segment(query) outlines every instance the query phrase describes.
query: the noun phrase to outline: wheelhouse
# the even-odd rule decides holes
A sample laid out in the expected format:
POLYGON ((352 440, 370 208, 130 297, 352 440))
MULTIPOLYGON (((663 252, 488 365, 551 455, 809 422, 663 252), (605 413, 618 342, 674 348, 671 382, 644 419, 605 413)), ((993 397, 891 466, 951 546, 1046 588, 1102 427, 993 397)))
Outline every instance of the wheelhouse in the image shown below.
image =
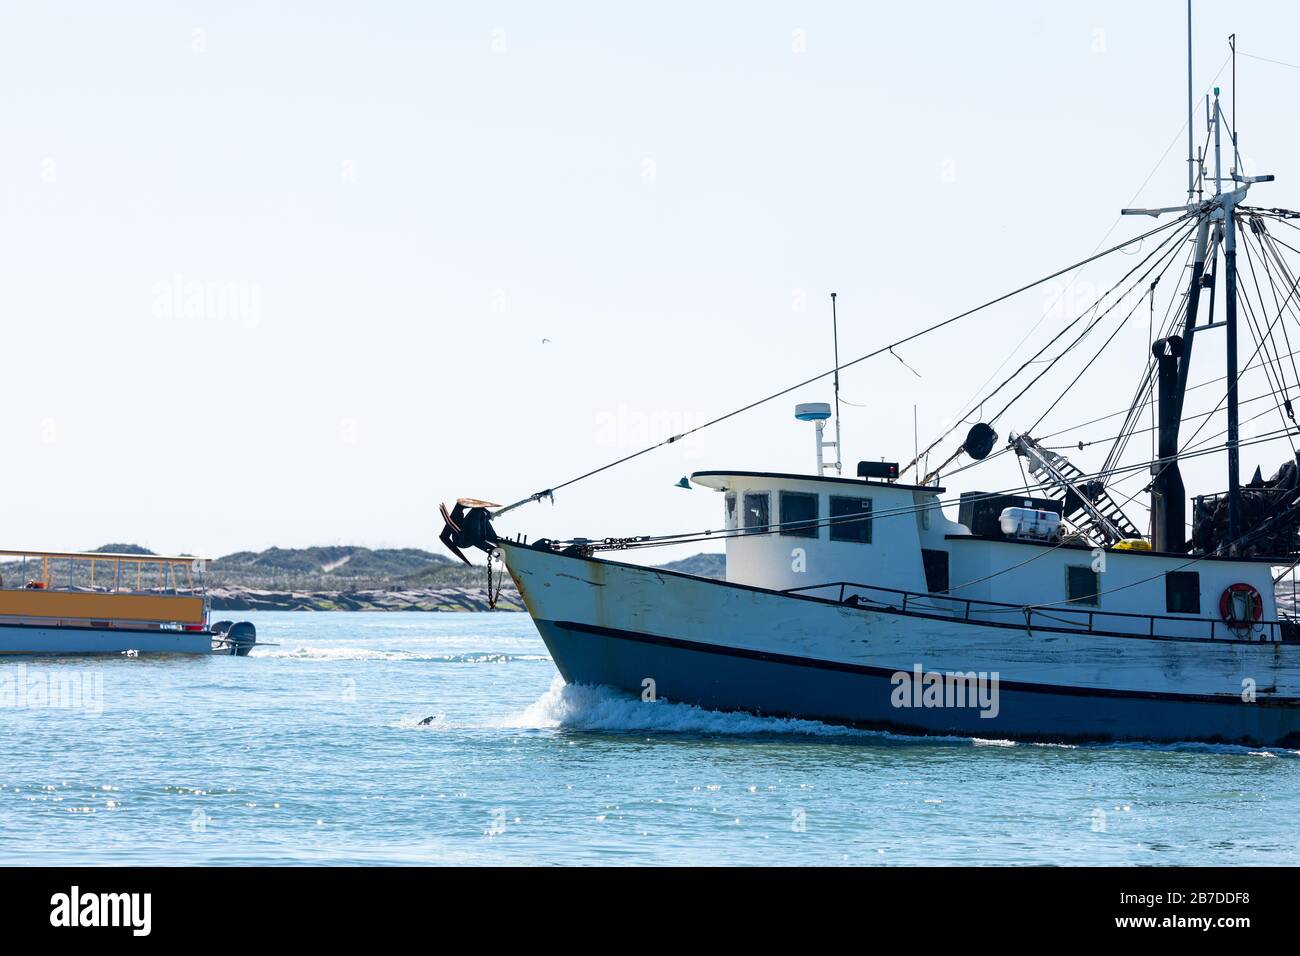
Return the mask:
MULTIPOLYGON (((1270 560, 1163 553, 1122 546, 1094 547, 1080 543, 1032 540, 992 533, 973 534, 970 527, 947 517, 941 505, 942 487, 856 479, 759 472, 709 472, 694 473, 693 482, 723 493, 728 583, 840 599, 856 595, 859 601, 895 607, 906 601, 914 611, 1012 622, 1008 614, 1033 609, 1031 619, 1045 628, 1057 625, 1155 636, 1270 641, 1291 640, 1296 629, 1278 619, 1270 560), (1243 593, 1251 596, 1255 621, 1248 626, 1228 627, 1223 602, 1243 593)), ((1033 508, 1035 500, 1026 498, 1020 505, 1033 508)))

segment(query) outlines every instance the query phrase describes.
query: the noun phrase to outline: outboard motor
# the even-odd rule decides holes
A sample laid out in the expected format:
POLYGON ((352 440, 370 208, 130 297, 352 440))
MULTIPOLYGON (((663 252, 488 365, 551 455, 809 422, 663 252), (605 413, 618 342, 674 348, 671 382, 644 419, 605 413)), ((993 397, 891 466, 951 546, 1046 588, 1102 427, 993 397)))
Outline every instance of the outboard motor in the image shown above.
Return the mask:
POLYGON ((253 647, 257 643, 255 626, 251 622, 243 621, 232 625, 226 634, 232 656, 247 656, 253 647))
POLYGON ((211 626, 213 655, 246 656, 257 643, 255 626, 250 622, 245 621, 236 623, 229 621, 219 621, 211 626))
POLYGON ((233 625, 234 621, 225 620, 214 623, 211 627, 212 641, 212 652, 219 655, 230 654, 230 646, 226 639, 227 632, 233 625))

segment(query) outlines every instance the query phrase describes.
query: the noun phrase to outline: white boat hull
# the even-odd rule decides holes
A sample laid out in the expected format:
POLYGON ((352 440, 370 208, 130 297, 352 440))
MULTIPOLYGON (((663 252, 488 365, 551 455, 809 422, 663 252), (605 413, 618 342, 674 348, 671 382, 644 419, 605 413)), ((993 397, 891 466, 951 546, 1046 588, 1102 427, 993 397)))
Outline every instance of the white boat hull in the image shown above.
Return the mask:
POLYGON ((853 607, 831 600, 720 582, 675 573, 503 544, 504 557, 524 600, 566 681, 605 684, 630 692, 705 706, 925 733, 1040 740, 1194 740, 1300 747, 1300 644, 1111 634, 1025 625, 1023 620, 998 624, 878 607, 853 607), (944 694, 951 676, 959 691, 966 677, 966 703, 944 694), (938 675, 938 705, 926 692, 925 675, 938 675))
POLYGON ((210 654, 212 650, 212 634, 207 631, 191 631, 87 627, 0 623, 0 655, 84 655, 119 654, 131 651, 150 654, 210 654))

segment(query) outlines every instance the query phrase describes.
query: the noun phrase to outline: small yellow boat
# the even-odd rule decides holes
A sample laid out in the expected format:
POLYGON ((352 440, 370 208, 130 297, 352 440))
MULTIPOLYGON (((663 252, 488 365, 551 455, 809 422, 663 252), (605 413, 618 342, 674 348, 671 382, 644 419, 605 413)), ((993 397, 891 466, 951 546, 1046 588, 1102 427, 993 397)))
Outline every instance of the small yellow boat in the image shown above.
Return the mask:
POLYGON ((6 654, 239 653, 228 636, 229 621, 217 634, 210 626, 205 577, 209 562, 205 558, 100 552, 0 551, 0 653, 6 654))

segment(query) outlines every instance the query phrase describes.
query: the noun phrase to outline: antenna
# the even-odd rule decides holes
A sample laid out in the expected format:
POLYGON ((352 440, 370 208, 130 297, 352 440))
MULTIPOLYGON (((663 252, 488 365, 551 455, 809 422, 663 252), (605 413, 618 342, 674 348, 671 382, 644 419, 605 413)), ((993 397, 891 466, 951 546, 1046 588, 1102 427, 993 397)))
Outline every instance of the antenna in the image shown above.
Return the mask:
POLYGON ((1192 0, 1187 0, 1187 129, 1188 155, 1188 204, 1192 202, 1195 189, 1194 184, 1194 171, 1198 165, 1194 152, 1193 122, 1192 35, 1192 0))
POLYGON ((1238 129, 1240 124, 1238 118, 1236 93, 1237 91, 1235 33, 1229 35, 1228 41, 1230 46, 1232 66, 1232 110, 1233 114, 1230 132, 1232 139, 1234 160, 1232 172, 1235 179, 1243 174, 1238 146, 1238 129))
POLYGON ((834 465, 837 475, 842 474, 842 462, 840 420, 840 401, 838 340, 836 301, 837 293, 831 292, 832 309, 834 358, 835 441, 836 459, 834 465))
POLYGON ((1215 197, 1221 195, 1222 189, 1221 152, 1221 112, 1219 100, 1220 96, 1220 89, 1216 85, 1213 89, 1213 126, 1215 177, 1215 197))
POLYGON ((917 406, 915 403, 913 407, 914 429, 914 461, 919 462, 920 457, 919 448, 919 440, 918 417, 917 406))

